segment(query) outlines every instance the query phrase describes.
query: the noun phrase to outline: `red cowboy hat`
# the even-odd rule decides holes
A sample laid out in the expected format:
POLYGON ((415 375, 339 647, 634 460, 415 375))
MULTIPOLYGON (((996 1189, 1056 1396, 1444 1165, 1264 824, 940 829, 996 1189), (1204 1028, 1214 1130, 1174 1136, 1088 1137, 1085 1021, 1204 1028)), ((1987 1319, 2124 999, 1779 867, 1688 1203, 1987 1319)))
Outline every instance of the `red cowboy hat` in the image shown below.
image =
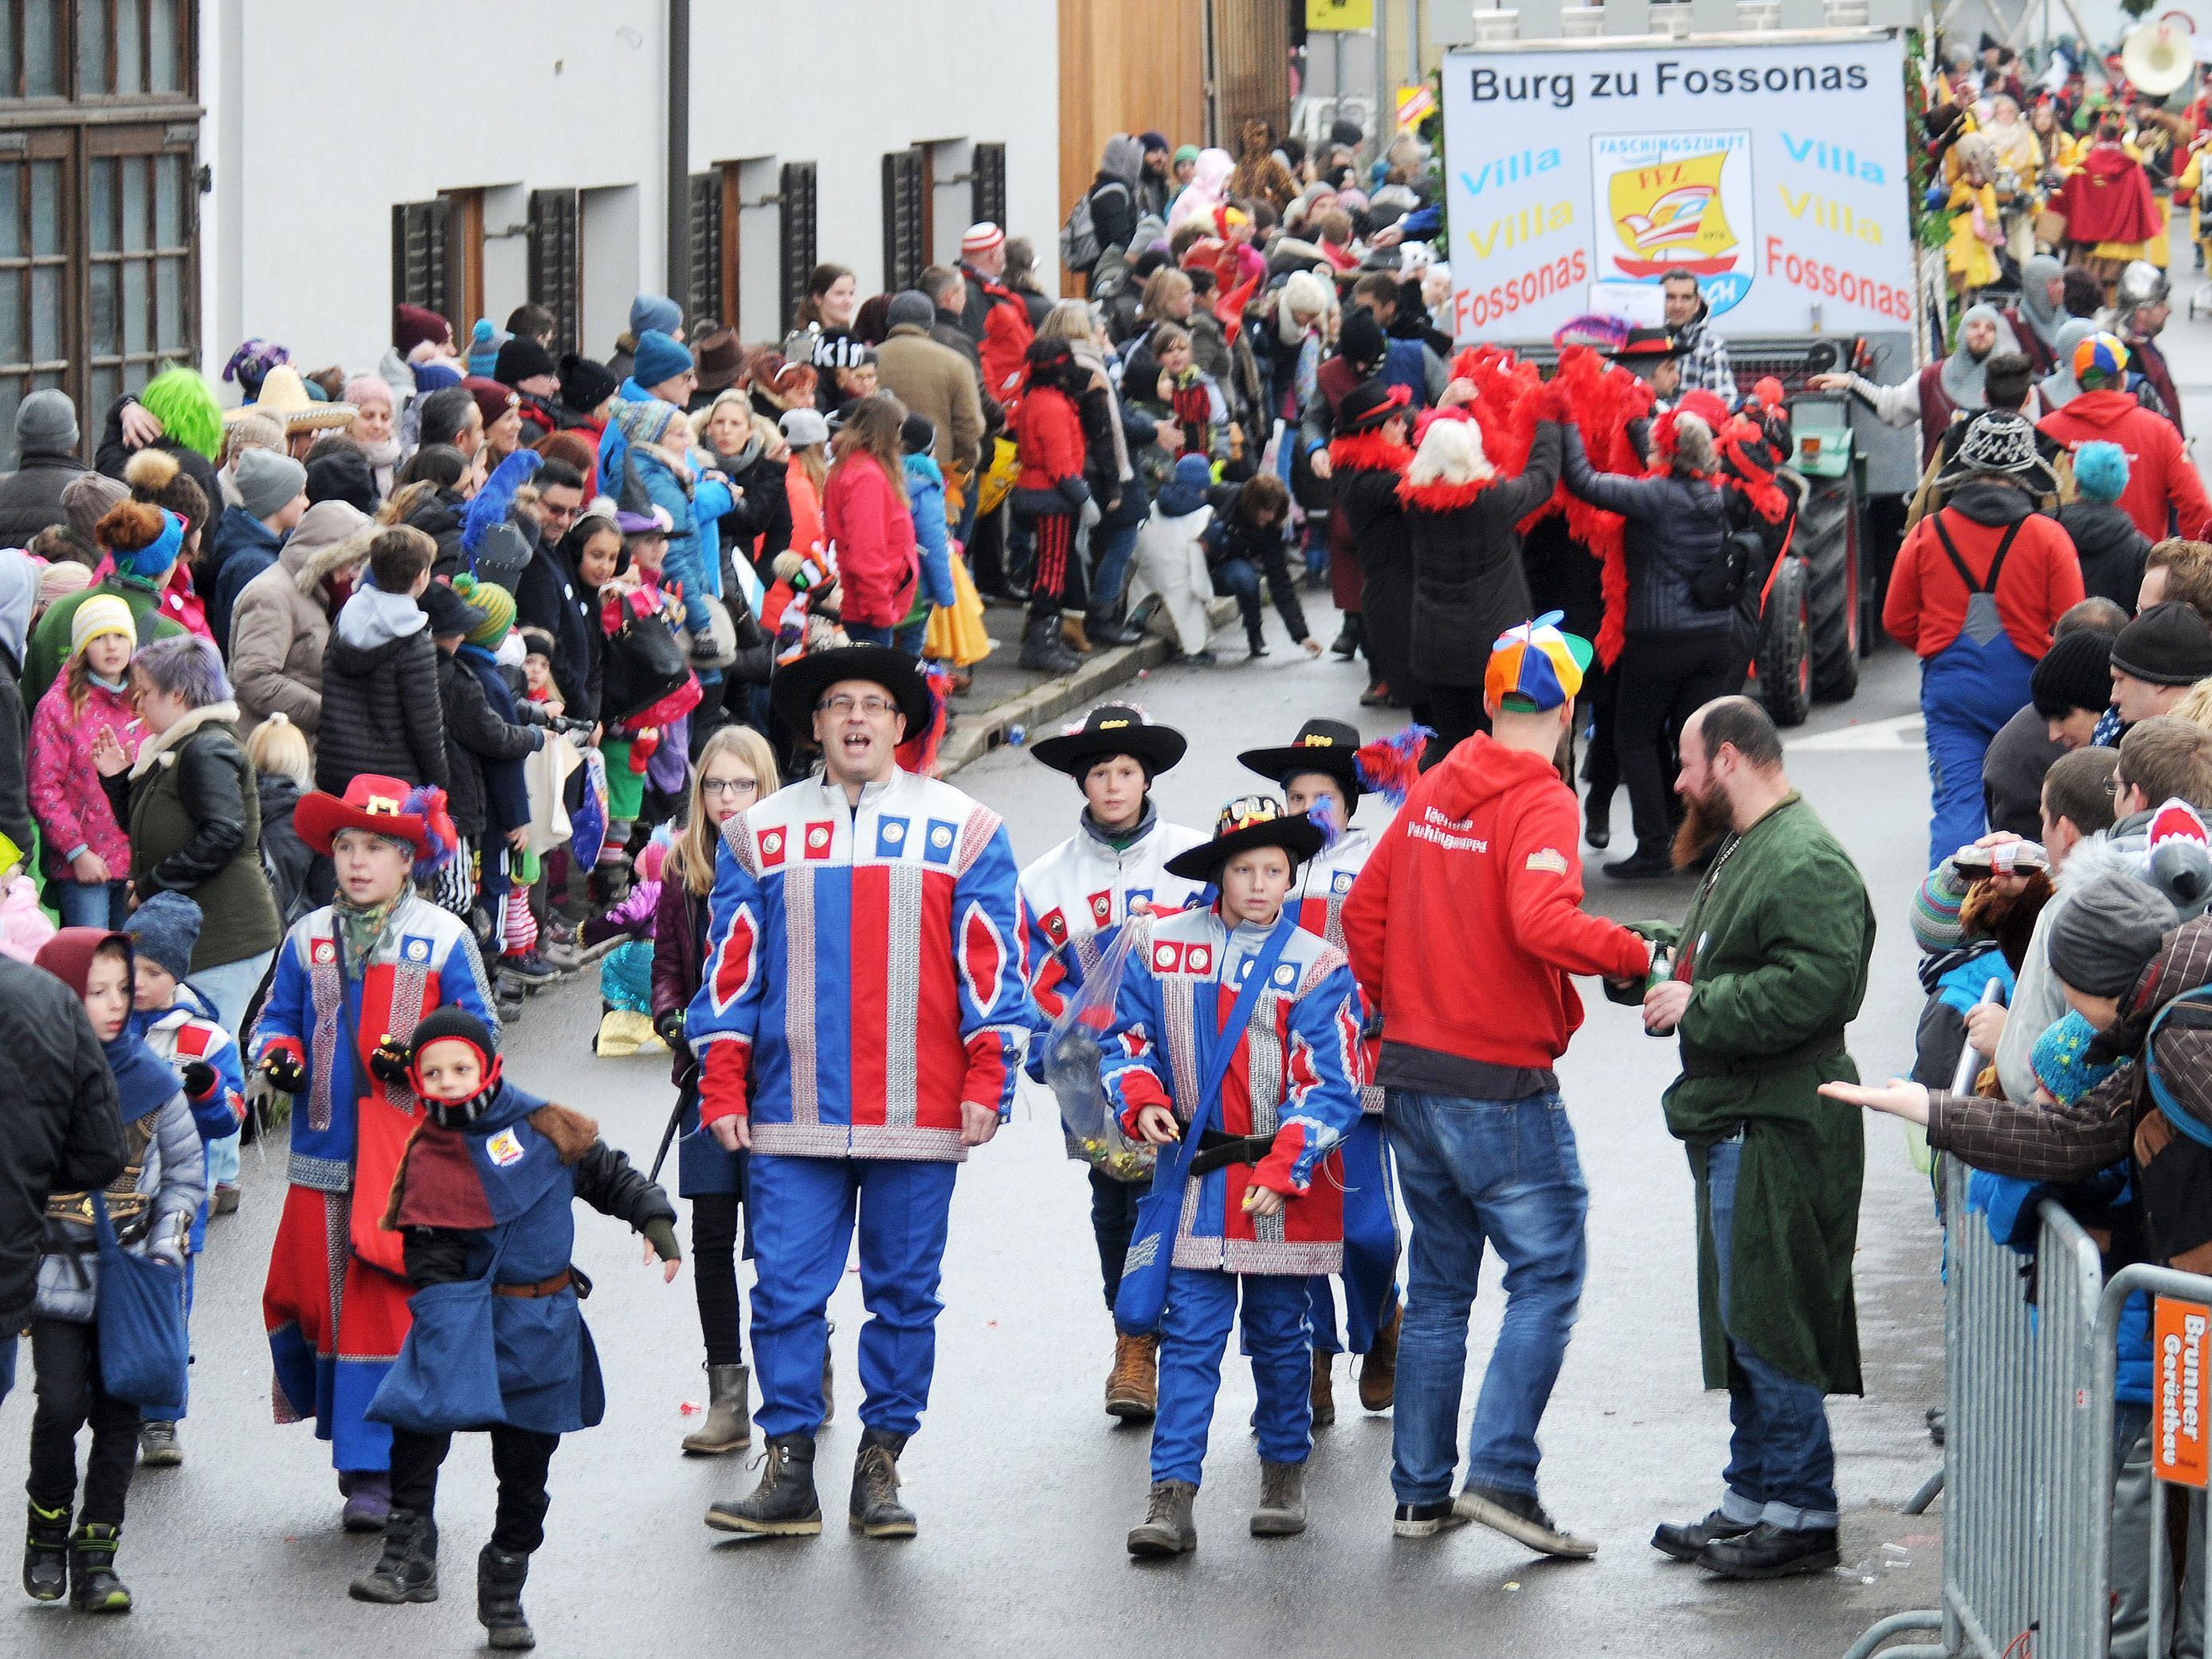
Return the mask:
POLYGON ((352 778, 343 798, 317 790, 303 795, 295 806, 293 823, 302 841, 315 853, 329 857, 336 835, 348 829, 361 830, 408 844, 415 849, 418 862, 438 863, 451 854, 459 836, 447 812, 445 792, 434 787, 417 787, 388 776, 364 774, 352 778))

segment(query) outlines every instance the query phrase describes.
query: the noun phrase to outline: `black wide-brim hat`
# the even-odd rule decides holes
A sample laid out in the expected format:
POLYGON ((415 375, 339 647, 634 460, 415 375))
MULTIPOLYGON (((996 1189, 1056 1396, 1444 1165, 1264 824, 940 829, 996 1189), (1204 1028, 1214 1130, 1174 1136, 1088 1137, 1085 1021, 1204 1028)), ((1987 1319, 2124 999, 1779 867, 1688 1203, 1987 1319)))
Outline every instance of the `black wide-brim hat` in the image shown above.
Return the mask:
POLYGON ((1093 765, 1113 756, 1126 755, 1136 760, 1152 778, 1175 767, 1187 751, 1187 739, 1179 730, 1148 720, 1139 709, 1107 703, 1091 710, 1078 730, 1040 740, 1030 746, 1036 760, 1080 781, 1093 765))
POLYGON ((1632 363, 1680 356, 1687 349, 1679 337, 1665 328, 1639 327, 1632 329, 1626 340, 1617 349, 1607 355, 1614 362, 1632 363))
POLYGON ((1322 773, 1334 778, 1346 792, 1348 806, 1355 809, 1364 789, 1358 769, 1357 754, 1364 741, 1358 731, 1347 723, 1324 718, 1305 721, 1291 744, 1243 751, 1237 757, 1240 764, 1286 788, 1291 778, 1304 773, 1322 773))
POLYGON ((1304 813, 1270 819, 1225 833, 1166 860, 1163 867, 1170 873, 1188 881, 1213 882, 1224 864, 1243 852, 1266 846, 1281 846, 1291 856, 1293 870, 1322 851, 1326 841, 1322 830, 1304 813))
POLYGON ((1385 386, 1372 379, 1356 386, 1340 401, 1337 413, 1337 432, 1346 436, 1377 429, 1395 416, 1411 415, 1411 390, 1403 385, 1385 386))
POLYGON ((855 645, 817 650, 776 671, 770 684, 771 709, 774 718, 796 737, 809 738, 815 706, 829 686, 846 680, 863 680, 878 684, 890 694, 907 721, 905 737, 911 738, 927 732, 933 720, 931 695, 915 658, 891 647, 855 645))

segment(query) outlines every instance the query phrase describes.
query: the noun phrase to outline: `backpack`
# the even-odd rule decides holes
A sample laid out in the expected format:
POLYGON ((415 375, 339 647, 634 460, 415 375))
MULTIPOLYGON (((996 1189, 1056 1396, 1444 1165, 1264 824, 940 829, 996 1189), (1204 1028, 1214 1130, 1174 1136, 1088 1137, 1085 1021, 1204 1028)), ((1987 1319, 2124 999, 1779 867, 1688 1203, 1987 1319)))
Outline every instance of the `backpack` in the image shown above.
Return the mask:
POLYGON ((1110 188, 1121 191, 1125 197, 1128 194, 1127 187, 1115 180, 1085 191, 1071 210, 1060 232, 1060 260, 1063 269, 1087 273, 1095 265, 1103 250, 1097 232, 1091 205, 1092 197, 1100 190, 1110 188))

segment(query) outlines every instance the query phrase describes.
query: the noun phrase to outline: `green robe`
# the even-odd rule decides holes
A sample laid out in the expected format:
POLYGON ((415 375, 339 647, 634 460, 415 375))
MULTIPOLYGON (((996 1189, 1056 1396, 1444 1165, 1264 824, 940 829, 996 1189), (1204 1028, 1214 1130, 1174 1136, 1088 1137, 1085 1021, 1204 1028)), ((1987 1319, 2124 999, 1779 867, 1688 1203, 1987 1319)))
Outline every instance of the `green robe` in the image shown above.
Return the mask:
POLYGON ((1706 1185, 1706 1150, 1744 1129, 1735 1212, 1728 1330, 1773 1366, 1834 1395, 1863 1393, 1851 1275, 1864 1161, 1861 1116, 1817 1095, 1822 1082, 1858 1079, 1841 1034, 1860 1009, 1875 933, 1874 916, 1856 865, 1814 811, 1793 792, 1723 850, 1700 888, 1674 940, 1693 988, 1679 1030, 1684 1071, 1663 1097, 1669 1130, 1686 1144, 1697 1188, 1700 1323, 1706 1387, 1728 1387, 1732 1371, 1724 1336, 1706 1185))

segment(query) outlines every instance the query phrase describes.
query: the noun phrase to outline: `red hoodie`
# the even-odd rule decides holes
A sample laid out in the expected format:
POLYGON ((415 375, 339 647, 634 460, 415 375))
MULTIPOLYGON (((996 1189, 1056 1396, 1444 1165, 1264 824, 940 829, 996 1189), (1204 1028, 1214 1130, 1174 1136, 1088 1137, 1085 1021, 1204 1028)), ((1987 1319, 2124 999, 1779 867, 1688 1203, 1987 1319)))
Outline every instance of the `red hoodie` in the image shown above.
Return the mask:
POLYGON ((2130 466, 2129 481, 2117 504, 2153 542, 2167 539, 2169 503, 2178 516, 2179 537, 2202 540, 2212 515, 2212 503, 2173 422, 2142 407, 2130 392, 2106 389, 2083 392, 2040 421, 2037 430, 2074 450, 2085 441, 2101 441, 2117 443, 2126 452, 2130 466))
POLYGON ((1535 1069, 1553 1067, 1582 1020, 1582 1004, 1569 976, 1577 973, 1631 980, 1646 973, 1650 951, 1637 934, 1583 910, 1577 799, 1548 759, 1509 748, 1480 732, 1465 740, 1416 784, 1354 884, 1340 917, 1355 975, 1370 1005, 1382 1011, 1384 1040, 1501 1066, 1535 1069))

